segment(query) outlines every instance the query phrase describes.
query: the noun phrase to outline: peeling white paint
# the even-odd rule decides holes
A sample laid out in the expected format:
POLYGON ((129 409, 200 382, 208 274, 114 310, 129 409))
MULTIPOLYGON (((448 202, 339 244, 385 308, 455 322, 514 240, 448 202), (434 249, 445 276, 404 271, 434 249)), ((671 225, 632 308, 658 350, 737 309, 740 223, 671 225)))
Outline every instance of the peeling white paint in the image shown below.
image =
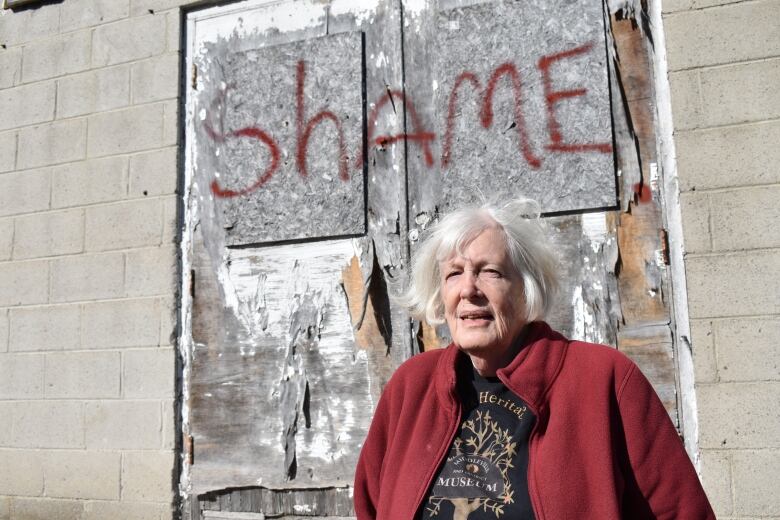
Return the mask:
POLYGON ((652 49, 658 128, 657 133, 658 155, 661 159, 661 170, 663 177, 662 197, 669 244, 668 249, 671 273, 673 330, 681 397, 680 402, 681 426, 686 449, 699 473, 701 472, 698 443, 699 437, 697 403, 694 384, 695 380, 691 347, 684 256, 681 209, 679 193, 671 100, 661 1, 648 2, 648 12, 653 43, 652 49))
POLYGON ((244 37, 250 34, 264 34, 271 30, 283 33, 306 30, 325 24, 327 17, 327 5, 315 0, 301 0, 294 2, 276 2, 272 0, 249 0, 228 6, 205 9, 192 14, 192 19, 196 20, 194 42, 194 49, 201 49, 204 44, 222 39, 226 40, 233 36, 244 37))
POLYGON ((375 61, 375 66, 376 68, 380 68, 383 66, 387 65, 387 58, 384 53, 385 52, 380 52, 375 61))
POLYGON ((581 218, 583 233, 589 238, 594 253, 597 253, 606 240, 608 231, 607 229, 606 214, 602 212, 595 213, 584 213, 581 218))
POLYGON ((354 16, 357 24, 361 25, 367 22, 370 24, 373 23, 377 8, 379 7, 379 0, 333 0, 330 6, 330 15, 335 16, 346 15, 350 14, 354 16))
POLYGON ((572 335, 573 339, 584 340, 585 338, 585 331, 588 324, 592 323, 592 316, 589 316, 586 310, 582 295, 582 287, 577 285, 574 289, 571 302, 573 313, 573 328, 572 335))

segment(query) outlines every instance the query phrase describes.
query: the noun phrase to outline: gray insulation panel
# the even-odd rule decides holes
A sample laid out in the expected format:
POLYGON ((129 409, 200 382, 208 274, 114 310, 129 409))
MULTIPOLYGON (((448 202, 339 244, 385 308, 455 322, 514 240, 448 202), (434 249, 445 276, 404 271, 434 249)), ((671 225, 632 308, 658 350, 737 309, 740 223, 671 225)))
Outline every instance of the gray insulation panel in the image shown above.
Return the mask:
POLYGON ((427 109, 437 139, 439 175, 421 175, 419 189, 424 200, 439 199, 440 210, 509 194, 522 194, 540 201, 544 212, 570 211, 615 206, 616 192, 603 14, 601 2, 532 0, 520 2, 497 2, 447 9, 442 4, 436 12, 424 12, 420 30, 407 36, 412 63, 416 58, 430 65, 407 68, 408 82, 421 98, 422 105, 432 96, 433 110, 427 109))
MULTIPOLYGON (((361 234, 365 233, 365 203, 363 167, 357 164, 357 155, 362 153, 363 127, 363 70, 362 33, 354 31, 251 50, 232 52, 228 49, 213 51, 224 58, 218 62, 226 87, 221 134, 228 135, 221 147, 222 159, 219 174, 220 188, 236 192, 219 198, 227 245, 237 245, 361 234), (277 147, 277 167, 265 183, 248 193, 239 192, 265 176, 274 161, 273 145, 277 147), (241 129, 261 129, 274 141, 269 145, 249 135, 240 135, 241 129), (339 136, 336 120, 341 127, 343 138, 339 136)), ((230 46, 230 42, 223 41, 216 45, 230 46)))

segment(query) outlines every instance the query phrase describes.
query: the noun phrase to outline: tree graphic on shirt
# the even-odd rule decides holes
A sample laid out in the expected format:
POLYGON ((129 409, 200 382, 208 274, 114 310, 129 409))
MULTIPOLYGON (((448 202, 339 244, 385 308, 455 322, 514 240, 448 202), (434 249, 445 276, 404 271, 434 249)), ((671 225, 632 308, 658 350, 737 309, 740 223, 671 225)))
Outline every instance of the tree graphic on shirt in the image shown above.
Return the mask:
POLYGON ((428 502, 427 509, 431 516, 437 516, 441 511, 441 504, 446 501, 451 502, 454 507, 453 520, 465 520, 474 512, 481 508, 486 512, 493 512, 497 518, 504 514, 504 506, 514 502, 514 492, 508 477, 508 471, 514 467, 512 461, 517 452, 517 443, 512 441, 511 431, 500 427, 492 418, 489 411, 478 411, 475 418, 465 421, 462 425, 462 434, 453 443, 454 452, 448 457, 448 461, 460 455, 476 455, 490 460, 500 471, 503 483, 503 489, 497 500, 488 497, 470 498, 457 498, 431 497, 428 502))

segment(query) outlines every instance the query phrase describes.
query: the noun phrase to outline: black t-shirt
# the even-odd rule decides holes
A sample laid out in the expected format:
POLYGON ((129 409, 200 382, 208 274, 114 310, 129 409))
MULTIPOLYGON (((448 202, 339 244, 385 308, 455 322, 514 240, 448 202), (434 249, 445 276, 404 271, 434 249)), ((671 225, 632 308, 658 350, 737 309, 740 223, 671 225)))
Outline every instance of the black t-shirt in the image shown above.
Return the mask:
POLYGON ((535 418, 525 402, 507 389, 497 377, 482 377, 472 368, 460 371, 459 390, 463 412, 461 425, 445 460, 436 475, 418 514, 419 520, 487 520, 533 520, 534 516, 528 491, 527 475, 528 461, 528 441, 535 418))

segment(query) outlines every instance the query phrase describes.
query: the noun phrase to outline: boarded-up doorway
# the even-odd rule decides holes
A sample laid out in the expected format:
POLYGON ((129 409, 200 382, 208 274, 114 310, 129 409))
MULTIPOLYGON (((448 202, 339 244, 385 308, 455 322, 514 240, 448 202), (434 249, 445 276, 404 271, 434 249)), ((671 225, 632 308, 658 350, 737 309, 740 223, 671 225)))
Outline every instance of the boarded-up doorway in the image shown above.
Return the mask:
POLYGON ((350 517, 352 472, 378 396, 394 369, 412 354, 448 343, 446 328, 432 329, 410 321, 390 299, 405 285, 409 257, 427 227, 452 206, 525 194, 540 201, 560 259, 564 284, 549 322, 571 337, 612 344, 632 355, 652 380, 673 418, 677 419, 674 363, 660 203, 652 184, 655 142, 647 49, 638 27, 609 14, 604 6, 593 2, 482 0, 401 1, 397 0, 252 0, 187 13, 186 157, 182 352, 185 362, 182 426, 185 442, 182 482, 186 516, 194 518, 249 518, 350 517))

